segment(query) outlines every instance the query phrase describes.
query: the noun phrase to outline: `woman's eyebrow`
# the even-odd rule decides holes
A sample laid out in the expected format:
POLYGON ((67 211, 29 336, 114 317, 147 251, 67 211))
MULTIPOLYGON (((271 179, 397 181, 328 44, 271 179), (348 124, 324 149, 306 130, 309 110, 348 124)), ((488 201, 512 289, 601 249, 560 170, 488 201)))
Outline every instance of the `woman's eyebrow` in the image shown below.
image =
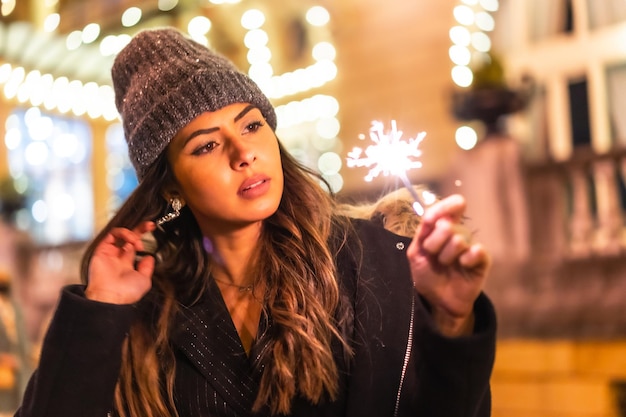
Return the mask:
POLYGON ((198 130, 191 133, 185 140, 183 146, 184 147, 190 140, 199 135, 206 134, 208 134, 219 130, 219 128, 217 127, 212 127, 214 128, 202 129, 198 130))
MULTIPOLYGON (((185 140, 183 146, 185 146, 190 140, 199 135, 212 133, 219 130, 219 126, 206 129, 202 129, 192 132, 185 140)), ((235 116, 234 121, 236 122, 242 118, 250 111, 257 107, 253 105, 248 105, 239 113, 235 116)))
POLYGON ((243 117, 250 111, 255 108, 257 107, 253 105, 249 105, 243 109, 234 119, 235 123, 243 117))

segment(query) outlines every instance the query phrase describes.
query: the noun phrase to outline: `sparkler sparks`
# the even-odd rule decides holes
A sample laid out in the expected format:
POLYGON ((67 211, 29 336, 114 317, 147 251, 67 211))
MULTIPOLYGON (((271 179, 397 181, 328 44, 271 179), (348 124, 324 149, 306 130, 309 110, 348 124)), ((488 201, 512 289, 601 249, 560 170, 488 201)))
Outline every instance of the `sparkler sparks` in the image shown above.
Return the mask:
POLYGON ((423 152, 418 148, 426 133, 422 131, 415 139, 401 140, 402 131, 397 130, 396 122, 392 119, 391 123, 392 127, 390 133, 385 133, 383 123, 375 121, 373 122, 369 132, 371 140, 376 144, 368 146, 364 151, 359 147, 355 147, 352 151, 348 153, 347 164, 348 167, 369 167, 373 165, 365 179, 368 183, 382 173, 384 176, 405 174, 408 169, 419 168, 423 165, 418 159, 423 152))
POLYGON ((418 195, 410 183, 406 174, 409 169, 419 168, 423 165, 418 158, 423 154, 419 147, 426 134, 425 132, 419 133, 416 138, 410 138, 406 140, 401 140, 403 132, 397 129, 396 120, 391 120, 391 132, 385 133, 383 123, 374 121, 369 131, 370 138, 374 144, 369 146, 364 150, 360 147, 356 147, 348 153, 347 162, 347 167, 371 167, 364 181, 370 182, 381 173, 385 176, 394 175, 400 179, 411 194, 415 201, 413 208, 419 216, 423 214, 426 203, 422 197, 418 195))

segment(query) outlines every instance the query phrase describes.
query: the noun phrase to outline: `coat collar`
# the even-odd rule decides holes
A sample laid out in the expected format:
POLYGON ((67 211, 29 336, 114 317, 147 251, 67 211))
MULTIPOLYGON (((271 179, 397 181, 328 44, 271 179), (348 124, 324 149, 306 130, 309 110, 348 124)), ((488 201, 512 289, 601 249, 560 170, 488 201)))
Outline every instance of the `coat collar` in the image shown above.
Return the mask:
MULTIPOLYGON (((254 344, 249 358, 246 354, 218 287, 211 281, 205 295, 196 303, 190 306, 183 306, 182 311, 177 319, 172 338, 173 343, 191 362, 213 387, 218 394, 239 414, 245 415, 249 414, 258 393, 263 367, 259 361, 268 345, 268 337, 259 336, 254 344)), ((269 328, 264 314, 262 314, 258 335, 266 335, 269 328)))

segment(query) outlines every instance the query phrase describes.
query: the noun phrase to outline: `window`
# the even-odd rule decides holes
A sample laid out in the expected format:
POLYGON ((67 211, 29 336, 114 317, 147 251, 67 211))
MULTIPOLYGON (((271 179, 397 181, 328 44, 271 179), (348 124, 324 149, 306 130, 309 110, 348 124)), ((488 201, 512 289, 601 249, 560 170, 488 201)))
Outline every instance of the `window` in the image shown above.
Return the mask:
POLYGON ((573 12, 571 0, 533 0, 529 2, 530 12, 529 25, 530 23, 529 31, 531 40, 535 42, 561 34, 567 34, 574 31, 573 22, 573 12))
POLYGON ((589 115, 588 84, 586 79, 580 80, 570 80, 568 86, 569 96, 570 119, 572 135, 572 139, 574 147, 579 146, 591 146, 591 135, 589 115))
POLYGON ((74 241, 88 240, 93 235, 93 200, 92 179, 90 166, 91 156, 91 131, 86 123, 73 119, 44 114, 36 107, 25 110, 19 109, 12 112, 7 119, 5 142, 8 150, 9 170, 18 191, 25 195, 26 206, 17 215, 16 219, 18 227, 29 230, 36 242, 53 245, 74 241))

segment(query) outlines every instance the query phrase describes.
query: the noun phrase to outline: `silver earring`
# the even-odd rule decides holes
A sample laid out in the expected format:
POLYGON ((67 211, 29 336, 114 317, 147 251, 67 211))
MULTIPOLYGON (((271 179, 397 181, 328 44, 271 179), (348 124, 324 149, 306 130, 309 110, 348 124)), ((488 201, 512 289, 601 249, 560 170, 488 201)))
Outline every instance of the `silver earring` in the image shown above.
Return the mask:
POLYGON ((182 207, 181 201, 177 198, 170 199, 170 204, 172 208, 172 211, 167 213, 162 217, 156 221, 156 225, 161 225, 165 223, 173 220, 180 216, 180 211, 182 207))

